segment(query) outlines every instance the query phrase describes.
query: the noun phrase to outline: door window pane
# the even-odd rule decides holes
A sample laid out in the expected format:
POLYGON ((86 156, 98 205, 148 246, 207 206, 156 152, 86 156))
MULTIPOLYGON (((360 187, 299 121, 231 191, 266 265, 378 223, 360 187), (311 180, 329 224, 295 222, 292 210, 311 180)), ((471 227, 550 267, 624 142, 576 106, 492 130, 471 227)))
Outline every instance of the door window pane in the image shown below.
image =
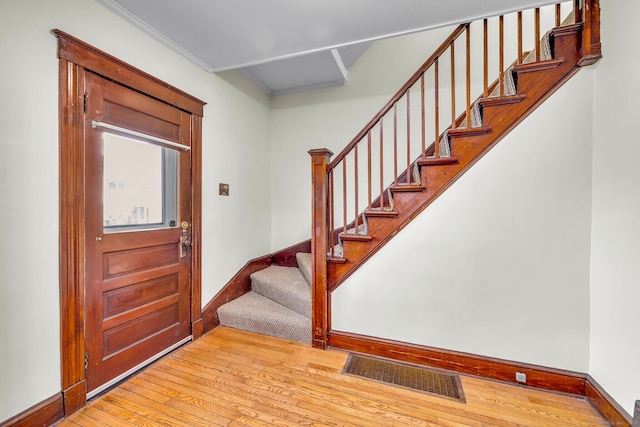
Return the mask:
POLYGON ((103 137, 103 221, 105 232, 143 229, 175 226, 177 215, 177 152, 171 149, 129 138, 104 132, 103 137))

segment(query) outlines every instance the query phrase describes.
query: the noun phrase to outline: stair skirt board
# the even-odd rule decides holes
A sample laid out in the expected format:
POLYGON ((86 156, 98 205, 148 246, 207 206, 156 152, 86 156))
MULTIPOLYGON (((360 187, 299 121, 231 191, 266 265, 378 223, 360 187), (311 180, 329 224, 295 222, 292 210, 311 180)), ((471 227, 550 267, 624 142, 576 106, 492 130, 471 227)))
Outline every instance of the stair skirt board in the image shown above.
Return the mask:
POLYGON ((452 399, 466 404, 460 378, 455 374, 449 374, 439 370, 429 369, 421 366, 351 353, 346 362, 342 373, 369 379, 379 382, 452 399))
POLYGON ((302 315, 252 291, 224 305, 217 310, 221 325, 248 331, 305 343, 311 343, 311 319, 302 315))

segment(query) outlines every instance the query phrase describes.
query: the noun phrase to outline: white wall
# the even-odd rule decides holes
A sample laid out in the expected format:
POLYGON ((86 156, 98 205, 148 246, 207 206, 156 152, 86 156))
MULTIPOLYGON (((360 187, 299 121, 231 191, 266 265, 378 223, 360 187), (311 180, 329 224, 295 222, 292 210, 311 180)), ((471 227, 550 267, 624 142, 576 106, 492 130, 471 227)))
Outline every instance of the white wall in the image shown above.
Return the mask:
POLYGON ((640 3, 635 0, 616 0, 602 4, 602 21, 603 59, 595 70, 593 184, 593 209, 591 275, 591 359, 589 373, 632 415, 634 401, 640 398, 640 230, 640 169, 638 165, 640 146, 637 132, 638 112, 637 101, 640 97, 640 83, 638 76, 640 61, 636 52, 640 38, 640 30, 636 18, 640 12, 640 3))
POLYGON ((270 252, 270 218, 268 146, 268 98, 238 73, 226 73, 219 77, 207 73, 140 31, 96 2, 83 0, 3 0, 0 4, 0 54, 3 60, 0 70, 0 195, 0 222, 3 226, 3 236, 0 240, 0 399, 0 422, 61 391, 60 358, 58 252, 58 78, 57 41, 49 30, 59 28, 207 102, 203 123, 203 302, 208 302, 248 259, 270 252), (217 196, 219 182, 230 183, 231 196, 227 198, 217 196))
POLYGON ((333 329, 341 330, 476 354, 584 372, 588 369, 589 309, 589 275, 591 137, 589 128, 581 124, 591 119, 592 73, 586 69, 572 79, 502 141, 448 190, 333 293, 332 302, 333 329))

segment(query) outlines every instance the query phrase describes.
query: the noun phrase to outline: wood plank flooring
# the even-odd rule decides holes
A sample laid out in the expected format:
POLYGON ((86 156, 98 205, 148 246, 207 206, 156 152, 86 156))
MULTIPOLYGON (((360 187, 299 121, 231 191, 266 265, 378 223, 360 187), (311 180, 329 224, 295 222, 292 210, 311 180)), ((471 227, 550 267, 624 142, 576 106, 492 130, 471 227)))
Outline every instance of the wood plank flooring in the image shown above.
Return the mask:
POLYGON ((465 376, 461 377, 466 403, 340 374, 348 353, 336 350, 318 350, 302 344, 222 327, 218 327, 207 335, 175 351, 107 393, 89 402, 87 406, 58 425, 63 426, 144 426, 322 426, 446 426, 450 427, 523 426, 607 426, 605 422, 587 401, 579 398, 465 376))

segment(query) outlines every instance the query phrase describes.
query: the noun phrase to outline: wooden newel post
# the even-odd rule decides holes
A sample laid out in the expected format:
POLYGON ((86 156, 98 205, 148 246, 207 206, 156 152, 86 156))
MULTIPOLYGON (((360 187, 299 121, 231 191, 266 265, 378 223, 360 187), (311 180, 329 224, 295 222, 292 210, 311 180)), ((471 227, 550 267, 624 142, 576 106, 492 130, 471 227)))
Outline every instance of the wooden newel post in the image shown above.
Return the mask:
MULTIPOLYGON (((586 66, 594 64, 602 57, 600 31, 600 9, 599 0, 583 0, 582 7, 579 12, 583 23, 581 44, 580 51, 580 59, 577 66, 586 66)), ((580 0, 575 0, 578 4, 580 0)))
POLYGON ((311 240, 312 254, 312 341, 313 347, 325 349, 327 345, 328 313, 327 274, 327 254, 328 250, 327 231, 327 209, 328 188, 327 165, 333 153, 327 149, 316 149, 308 151, 311 157, 312 199, 312 236, 311 240))

